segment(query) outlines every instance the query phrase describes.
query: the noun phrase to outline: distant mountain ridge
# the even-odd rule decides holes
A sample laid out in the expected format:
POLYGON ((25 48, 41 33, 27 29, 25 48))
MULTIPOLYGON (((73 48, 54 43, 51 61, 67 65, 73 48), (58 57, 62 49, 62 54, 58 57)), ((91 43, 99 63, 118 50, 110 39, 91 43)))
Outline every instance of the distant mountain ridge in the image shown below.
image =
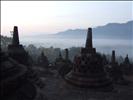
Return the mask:
MULTIPOLYGON (((105 25, 101 26, 98 26, 92 29, 93 34, 93 38, 108 39, 128 39, 133 40, 133 20, 129 21, 125 23, 109 23, 105 25)), ((58 32, 53 34, 49 34, 39 33, 37 35, 23 36, 22 38, 28 37, 33 38, 31 37, 40 39, 43 38, 72 38, 70 39, 75 38, 82 38, 86 39, 87 33, 87 29, 70 29, 60 32, 58 32)))
MULTIPOLYGON (((110 23, 103 26, 100 26, 93 28, 92 32, 93 30, 93 37, 96 38, 114 38, 129 39, 133 39, 133 21, 129 21, 126 23, 110 23)), ((56 36, 61 37, 75 38, 73 37, 78 38, 86 37, 87 33, 87 29, 73 29, 75 30, 70 29, 62 32, 60 32, 56 33, 56 36)))

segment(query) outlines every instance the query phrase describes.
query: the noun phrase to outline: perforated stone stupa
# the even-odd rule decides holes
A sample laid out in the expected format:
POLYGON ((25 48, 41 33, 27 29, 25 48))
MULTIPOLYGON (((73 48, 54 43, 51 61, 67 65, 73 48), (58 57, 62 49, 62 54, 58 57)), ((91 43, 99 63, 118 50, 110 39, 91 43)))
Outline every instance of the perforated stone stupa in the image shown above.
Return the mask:
POLYGON ((13 33, 13 35, 12 44, 8 45, 8 52, 9 56, 17 61, 22 64, 27 65, 28 65, 28 54, 24 49, 23 45, 20 44, 19 41, 18 27, 16 26, 14 26, 13 33))
POLYGON ((87 39, 86 41, 85 48, 82 48, 81 51, 80 55, 75 56, 74 61, 73 68, 65 77, 65 79, 67 83, 77 87, 86 88, 98 89, 102 90, 100 89, 112 90, 113 86, 112 87, 112 83, 109 77, 107 76, 105 70, 104 72, 103 64, 103 60, 100 54, 96 53, 96 49, 94 47, 93 49, 92 38, 92 28, 88 28, 87 39))

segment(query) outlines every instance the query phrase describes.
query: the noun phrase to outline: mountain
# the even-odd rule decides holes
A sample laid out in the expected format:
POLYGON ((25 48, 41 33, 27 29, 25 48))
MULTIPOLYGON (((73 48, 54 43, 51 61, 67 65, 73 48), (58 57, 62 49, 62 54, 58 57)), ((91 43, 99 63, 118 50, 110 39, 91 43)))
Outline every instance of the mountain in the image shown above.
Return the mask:
MULTIPOLYGON (((120 39, 118 38, 125 39, 133 39, 133 21, 130 21, 126 23, 110 23, 103 26, 100 26, 93 28, 92 32, 93 30, 93 37, 96 38, 113 38, 120 39)), ((56 33, 56 36, 58 37, 75 38, 73 37, 78 38, 86 37, 87 34, 87 30, 85 29, 73 29, 75 30, 70 29, 62 32, 60 32, 56 33)))

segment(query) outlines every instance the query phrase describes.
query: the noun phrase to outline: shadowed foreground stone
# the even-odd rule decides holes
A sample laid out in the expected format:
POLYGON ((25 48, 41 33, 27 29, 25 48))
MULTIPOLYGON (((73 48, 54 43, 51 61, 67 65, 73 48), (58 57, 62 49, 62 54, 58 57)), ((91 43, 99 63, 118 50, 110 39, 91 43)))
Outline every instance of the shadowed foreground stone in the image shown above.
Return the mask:
POLYGON ((23 65, 20 64, 14 60, 3 53, 1 51, 0 56, 1 54, 1 85, 0 83, 1 89, 1 96, 2 100, 33 100, 37 95, 37 90, 35 86, 28 80, 26 76, 27 68, 23 65))

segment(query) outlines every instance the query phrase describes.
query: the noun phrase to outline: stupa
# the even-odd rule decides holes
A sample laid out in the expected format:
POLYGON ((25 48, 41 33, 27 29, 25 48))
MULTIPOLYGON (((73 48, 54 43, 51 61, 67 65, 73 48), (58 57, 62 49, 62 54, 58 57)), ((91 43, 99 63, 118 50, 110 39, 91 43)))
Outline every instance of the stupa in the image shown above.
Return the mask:
POLYGON ((133 66, 130 61, 128 55, 125 57, 123 64, 122 62, 120 66, 122 67, 122 70, 125 75, 129 75, 133 73, 133 66))
POLYGON ((118 83, 119 82, 120 84, 121 80, 124 80, 123 75, 121 68, 118 63, 117 63, 115 54, 115 50, 112 51, 111 63, 110 66, 111 64, 110 75, 115 83, 118 83))
POLYGON ((46 57, 43 51, 42 51, 40 56, 38 58, 38 65, 42 66, 44 68, 48 68, 49 64, 48 58, 46 57))
POLYGON ((103 60, 100 54, 96 53, 96 49, 94 47, 93 49, 92 38, 92 28, 88 28, 87 38, 85 46, 85 48, 81 48, 81 54, 76 56, 75 56, 73 64, 73 68, 72 69, 65 77, 65 79, 67 83, 77 87, 84 88, 98 89, 102 90, 100 89, 107 90, 112 90, 113 88, 112 83, 109 77, 107 76, 105 70, 104 72, 103 64, 103 60))
POLYGON ((65 63, 70 64, 71 64, 71 60, 69 58, 69 51, 66 47, 65 52, 65 63))
POLYGON ((8 52, 9 56, 17 61, 22 64, 27 65, 28 65, 28 54, 24 49, 24 47, 20 44, 19 39, 18 28, 19 27, 15 26, 14 25, 13 34, 12 44, 8 45, 8 52))
POLYGON ((35 100, 36 96, 38 95, 36 86, 28 80, 26 75, 27 71, 27 67, 21 64, 20 64, 13 59, 11 58, 3 52, 0 52, 1 57, 0 62, 1 60, 1 85, 0 83, 1 91, 1 100, 35 100))
POLYGON ((56 65, 61 62, 64 62, 64 60, 62 56, 61 51, 59 51, 59 55, 58 56, 55 60, 55 63, 56 65))
POLYGON ((59 56, 56 60, 55 62, 59 75, 62 75, 60 76, 64 77, 64 75, 70 71, 71 67, 71 62, 69 58, 69 50, 67 48, 63 51, 65 51, 65 58, 62 57, 61 52, 59 52, 59 56))

